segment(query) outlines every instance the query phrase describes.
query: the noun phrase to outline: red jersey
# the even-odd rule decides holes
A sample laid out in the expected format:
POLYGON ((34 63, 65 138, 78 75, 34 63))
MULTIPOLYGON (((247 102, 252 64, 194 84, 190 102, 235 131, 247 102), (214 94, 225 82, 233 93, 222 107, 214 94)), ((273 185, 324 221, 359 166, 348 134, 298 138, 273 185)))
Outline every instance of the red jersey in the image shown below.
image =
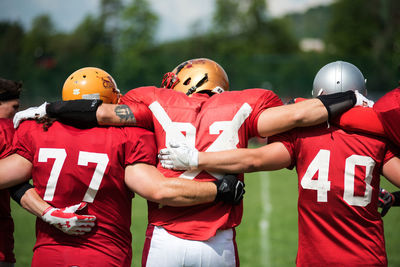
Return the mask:
MULTIPOLYGON (((64 207, 85 201, 89 204, 82 213, 97 216, 96 225, 91 233, 81 236, 70 236, 39 219, 36 222, 36 242, 34 250, 46 246, 55 247, 59 244, 60 254, 65 253, 66 248, 81 247, 83 252, 92 250, 103 253, 109 257, 108 266, 130 266, 132 257, 130 228, 131 222, 131 201, 133 194, 126 186, 124 180, 124 170, 127 165, 138 162, 155 164, 156 156, 153 133, 143 129, 131 127, 124 128, 108 127, 100 127, 88 129, 79 129, 56 122, 47 131, 43 131, 42 126, 34 121, 26 121, 21 124, 16 132, 14 140, 14 147, 17 153, 33 163, 32 178, 35 189, 43 199, 55 207, 64 207)), ((71 263, 77 264, 75 260, 71 263)))
MULTIPOLYGON (((249 137, 258 136, 257 125, 258 118, 262 111, 270 107, 281 105, 281 101, 272 91, 261 89, 250 89, 242 91, 232 91, 214 95, 210 97, 206 94, 195 94, 189 98, 183 93, 171 90, 152 87, 141 87, 130 91, 121 98, 121 104, 130 105, 139 126, 154 130, 159 151, 172 141, 179 142, 185 141, 190 145, 194 146, 200 151, 217 151, 247 147, 249 137)), ((216 234, 216 230, 231 228, 240 224, 242 216, 243 205, 234 206, 220 202, 199 205, 188 207, 179 207, 161 206, 157 203, 149 202, 148 209, 149 223, 163 227, 170 233, 181 238, 200 241, 207 240, 216 234)), ((178 177, 207 181, 211 181, 218 177, 222 177, 221 174, 210 173, 200 170, 183 172, 164 169, 158 164, 158 168, 166 177, 178 177)), ((243 180, 243 174, 238 178, 243 180)))
POLYGON ((382 219, 377 210, 380 176, 383 164, 394 156, 384 139, 381 138, 347 132, 333 126, 329 128, 321 125, 304 129, 299 128, 281 136, 281 140, 291 155, 292 161, 292 167, 296 166, 299 179, 298 216, 299 238, 297 261, 297 266, 362 266, 387 266, 382 219))
POLYGON ((390 140, 400 147, 400 125, 399 121, 400 111, 400 88, 396 88, 385 95, 376 102, 373 107, 374 110, 377 114, 382 124, 386 134, 390 140))
MULTIPOLYGON (((1 231, 0 238, 0 261, 5 262, 15 262, 15 257, 13 252, 14 244, 13 234, 14 230, 14 226, 13 221, 11 216, 10 203, 10 197, 9 193, 7 189, 3 190, 0 190, 0 227, 1 231)), ((12 120, 8 119, 0 119, 0 158, 4 158, 11 154, 12 150, 12 142, 14 133, 14 129, 13 125, 12 120)))

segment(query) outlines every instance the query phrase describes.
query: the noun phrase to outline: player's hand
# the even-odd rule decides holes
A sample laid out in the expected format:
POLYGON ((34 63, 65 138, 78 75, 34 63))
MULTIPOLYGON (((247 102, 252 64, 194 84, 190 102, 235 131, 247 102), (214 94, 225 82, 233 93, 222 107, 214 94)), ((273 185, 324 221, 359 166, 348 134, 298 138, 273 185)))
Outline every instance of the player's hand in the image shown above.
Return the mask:
POLYGON ((240 204, 241 201, 245 192, 244 188, 245 186, 243 182, 237 179, 237 176, 232 174, 227 174, 220 180, 215 181, 214 183, 216 184, 217 188, 217 194, 215 200, 216 201, 222 201, 228 203, 230 203, 236 205, 240 204))
POLYGON ((356 90, 355 91, 355 95, 357 100, 355 106, 372 107, 373 107, 374 103, 374 101, 370 100, 356 90))
POLYGON ((18 128, 18 127, 21 122, 22 121, 27 119, 40 118, 46 115, 46 107, 48 103, 46 102, 44 102, 41 106, 37 107, 32 107, 22 111, 16 113, 13 119, 14 127, 14 128, 18 128))
POLYGON ((165 148, 160 150, 158 157, 162 166, 167 169, 183 170, 187 170, 194 169, 198 167, 198 151, 195 147, 190 147, 184 142, 180 143, 176 143, 170 142, 170 147, 165 148))
POLYGON ((60 208, 50 207, 45 210, 42 215, 42 220, 52 225, 67 234, 72 235, 82 235, 86 233, 91 231, 95 224, 96 217, 92 215, 79 215, 74 212, 81 210, 86 207, 87 203, 83 202, 79 204, 74 205, 64 208, 60 208))
POLYGON ((395 198, 394 198, 393 194, 382 188, 381 187, 379 194, 379 196, 378 207, 382 208, 381 212, 381 216, 384 217, 390 208, 393 206, 395 198))

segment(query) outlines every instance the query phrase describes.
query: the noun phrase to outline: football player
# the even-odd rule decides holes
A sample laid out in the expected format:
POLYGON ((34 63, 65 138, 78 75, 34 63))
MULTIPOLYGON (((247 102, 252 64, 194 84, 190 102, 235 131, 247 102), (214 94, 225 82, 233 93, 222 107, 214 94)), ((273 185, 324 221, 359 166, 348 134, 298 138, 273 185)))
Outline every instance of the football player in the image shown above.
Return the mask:
MULTIPOLYGON (((396 157, 384 138, 344 131, 337 127, 322 124, 312 127, 293 130, 274 138, 278 141, 256 149, 241 149, 209 153, 200 152, 185 143, 175 144, 170 148, 162 149, 160 155, 161 163, 165 168, 188 169, 194 171, 199 169, 214 172, 231 172, 235 173, 273 170, 296 167, 299 179, 298 216, 299 233, 298 242, 297 266, 387 266, 382 219, 377 210, 380 178, 381 173, 396 186, 400 187, 400 159, 396 157)), ((326 65, 317 74, 314 80, 313 95, 326 94, 357 90, 365 94, 365 80, 358 68, 348 62, 338 61, 326 65)))
MULTIPOLYGON (((400 87, 398 87, 386 94, 375 103, 372 108, 355 108, 341 115, 336 119, 333 122, 343 128, 349 130, 368 133, 369 134, 386 137, 400 148, 400 122, 399 118, 400 108, 400 87)), ((381 216, 383 217, 392 206, 400 206, 400 191, 391 193, 382 188, 379 198, 379 207, 382 207, 381 216)))
MULTIPOLYGON (((281 101, 271 90, 251 89, 240 91, 229 91, 229 83, 227 75, 221 66, 212 60, 201 58, 185 61, 163 77, 162 89, 150 86, 133 89, 121 98, 120 105, 112 105, 90 102, 83 104, 65 102, 45 104, 38 108, 18 114, 15 124, 17 126, 20 119, 47 114, 70 123, 112 125, 129 125, 138 126, 154 131, 158 150, 168 146, 171 141, 177 142, 184 141, 201 151, 215 151, 247 147, 248 139, 254 136, 268 136, 285 131, 297 126, 307 126, 320 123, 353 106, 361 98, 352 91, 330 95, 326 95, 289 106, 283 106, 281 101)), ((242 205, 234 206, 221 203, 178 208, 149 202, 148 226, 142 260, 143 266, 238 266, 239 262, 235 238, 235 227, 240 224, 242 215, 242 205)), ((221 178, 220 174, 207 172, 199 170, 186 172, 166 170, 159 163, 158 168, 167 177, 179 176, 191 180, 215 181, 221 178)))
MULTIPOLYGON (((0 236, 0 266, 5 267, 14 266, 15 260, 15 256, 13 252, 14 246, 14 241, 13 237, 14 225, 11 215, 10 204, 10 195, 14 200, 36 216, 41 217, 44 210, 51 206, 37 197, 37 193, 28 182, 14 186, 8 190, 0 190, 0 226, 2 234, 0 236)), ((12 123, 12 119, 19 107, 19 99, 22 87, 22 83, 0 78, 0 135, 1 141, 0 154, 0 158, 4 158, 12 153, 12 140, 14 133, 14 128, 12 123)), ((62 228, 67 234, 75 234, 81 223, 89 223, 85 220, 94 220, 93 216, 79 215, 74 214, 69 208, 67 215, 63 210, 53 209, 53 215, 46 217, 49 223, 62 228), (67 219, 70 222, 66 224, 67 219)), ((88 229, 84 228, 85 232, 88 229)))
MULTIPOLYGON (((32 176, 33 184, 41 197, 55 207, 62 207, 81 202, 78 209, 83 209, 97 218, 97 224, 89 235, 69 236, 39 219, 36 225, 36 242, 31 266, 131 266, 131 202, 134 192, 152 201, 171 206, 184 206, 205 203, 213 203, 220 200, 231 203, 241 201, 243 184, 233 176, 226 176, 222 180, 210 182, 200 182, 174 178, 167 179, 155 168, 156 156, 154 134, 142 128, 100 127, 85 129, 64 125, 57 121, 50 121, 44 125, 31 120, 22 123, 15 133, 14 146, 16 153, 0 161, 0 189, 28 180, 32 176)), ((113 79, 109 74, 99 68, 83 68, 71 74, 67 79, 63 87, 63 100, 82 99, 100 99, 106 103, 116 103, 119 98, 119 92, 113 79)), ((43 217, 53 213, 53 208, 49 208, 43 217)))
MULTIPOLYGON (((0 154, 0 158, 3 158, 10 154, 12 150, 12 140, 14 132, 14 128, 11 120, 18 110, 19 104, 19 98, 22 86, 21 83, 1 78, 0 79, 0 137, 1 141, 0 154)), ((10 203, 10 195, 8 190, 0 190, 0 226, 2 233, 0 236, 0 266, 3 267, 14 266, 15 260, 15 256, 13 252, 14 244, 13 234, 14 228, 13 220, 11 216, 10 203)))

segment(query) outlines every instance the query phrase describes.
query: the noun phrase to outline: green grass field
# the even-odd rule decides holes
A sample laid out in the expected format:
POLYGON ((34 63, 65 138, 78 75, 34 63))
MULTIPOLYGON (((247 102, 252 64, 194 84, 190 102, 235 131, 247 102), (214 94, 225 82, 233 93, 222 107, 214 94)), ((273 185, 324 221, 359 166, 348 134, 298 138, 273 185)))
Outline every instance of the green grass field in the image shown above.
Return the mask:
MULTIPOLYGON (((246 191, 244 203, 244 214, 242 223, 237 229, 237 237, 241 266, 245 267, 270 266, 294 266, 297 248, 297 179, 294 171, 283 170, 274 172, 263 172, 246 175, 246 191)), ((16 267, 23 267, 30 266, 35 235, 34 226, 34 217, 13 203, 12 207, 15 224, 15 251, 17 259, 16 267)), ((143 246, 147 215, 146 201, 137 196, 133 202, 133 218, 132 222, 133 244, 133 266, 139 267, 141 262, 141 251, 143 246)), ((394 208, 384 217, 386 245, 390 267, 400 266, 400 256, 398 252, 400 245, 400 232, 398 225, 400 218, 400 210, 394 208)), ((382 187, 391 190, 397 190, 383 178, 382 187)))

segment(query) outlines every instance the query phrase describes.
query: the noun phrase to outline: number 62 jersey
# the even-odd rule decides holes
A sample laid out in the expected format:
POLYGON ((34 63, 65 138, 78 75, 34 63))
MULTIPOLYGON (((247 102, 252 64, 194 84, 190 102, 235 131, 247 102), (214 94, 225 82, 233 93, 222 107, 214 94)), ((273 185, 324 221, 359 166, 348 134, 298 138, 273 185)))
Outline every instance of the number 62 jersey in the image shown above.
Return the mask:
MULTIPOLYGON (((268 108, 282 104, 281 100, 272 91, 261 89, 251 89, 240 91, 230 91, 210 96, 206 94, 198 93, 188 97, 183 93, 168 89, 162 89, 154 87, 141 87, 130 91, 121 98, 121 103, 129 106, 134 114, 138 126, 154 131, 156 139, 158 151, 173 142, 185 142, 190 146, 196 147, 200 151, 219 151, 247 147, 249 138, 258 136, 257 126, 258 118, 262 111, 268 108)), ((190 207, 179 207, 161 206, 155 203, 149 202, 148 210, 149 223, 157 226, 161 226, 171 234, 186 239, 204 241, 215 235, 218 229, 227 229, 239 225, 242 217, 242 205, 234 206, 220 202, 198 205, 190 207)), ((179 177, 204 181, 212 181, 222 177, 222 174, 210 173, 199 170, 182 172, 164 169, 158 164, 158 169, 167 177, 179 177)), ((238 177, 243 180, 243 173, 238 177)))

